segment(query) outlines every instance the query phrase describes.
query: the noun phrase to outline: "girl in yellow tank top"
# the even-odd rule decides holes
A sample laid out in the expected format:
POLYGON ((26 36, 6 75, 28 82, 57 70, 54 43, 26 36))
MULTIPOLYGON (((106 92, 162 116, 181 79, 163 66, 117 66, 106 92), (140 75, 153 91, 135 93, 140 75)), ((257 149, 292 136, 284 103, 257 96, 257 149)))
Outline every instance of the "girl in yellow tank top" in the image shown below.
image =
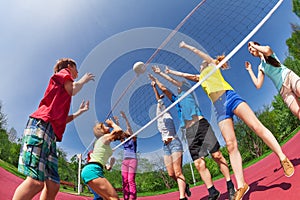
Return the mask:
MULTIPOLYGON (((226 57, 224 55, 219 56, 215 59, 209 55, 191 45, 186 44, 185 42, 180 42, 179 47, 187 49, 191 51, 203 59, 203 61, 200 67, 201 74, 192 74, 175 71, 167 68, 165 72, 175 75, 183 77, 189 80, 197 82, 202 80, 204 77, 208 78, 200 84, 215 106, 215 110, 219 116, 218 124, 225 141, 229 154, 232 167, 234 172, 238 187, 238 189, 235 194, 235 199, 241 199, 249 189, 249 187, 244 178, 241 155, 238 149, 238 145, 234 129, 233 113, 246 123, 268 146, 279 158, 285 174, 288 178, 294 174, 294 168, 292 164, 283 152, 279 144, 274 136, 258 119, 252 110, 244 100, 238 96, 238 95, 223 77, 219 69, 216 69, 217 65, 226 57), (210 75, 212 70, 216 71, 210 75), (209 75, 209 77, 205 77, 209 75)), ((219 68, 224 69, 228 68, 227 62, 219 68)))

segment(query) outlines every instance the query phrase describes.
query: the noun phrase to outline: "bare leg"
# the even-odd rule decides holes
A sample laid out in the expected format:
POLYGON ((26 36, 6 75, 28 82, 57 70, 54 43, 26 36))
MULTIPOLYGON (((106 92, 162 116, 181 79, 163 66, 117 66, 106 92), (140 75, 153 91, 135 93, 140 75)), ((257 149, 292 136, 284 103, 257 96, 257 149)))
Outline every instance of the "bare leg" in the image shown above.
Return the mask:
POLYGON ((55 198, 59 190, 60 185, 52 181, 48 180, 47 180, 44 185, 44 187, 41 194, 40 199, 41 200, 55 200, 55 198))
POLYGON ((226 143, 227 148, 229 155, 231 165, 237 182, 237 188, 241 188, 243 187, 245 183, 242 165, 242 159, 239 151, 235 133, 234 131, 234 127, 232 119, 226 119, 220 122, 219 121, 219 126, 224 139, 226 143))
POLYGON ((222 154, 222 153, 220 150, 216 152, 211 154, 213 159, 214 159, 214 160, 219 166, 220 170, 224 176, 226 180, 227 181, 231 180, 230 175, 230 171, 226 160, 222 154))
POLYGON ((31 200, 36 194, 42 190, 44 186, 44 182, 39 181, 31 178, 32 177, 27 177, 18 187, 15 192, 13 198, 13 200, 31 200))
POLYGON ((289 107, 289 108, 294 115, 300 120, 300 101, 298 99, 294 99, 294 100, 289 107))
POLYGON ((184 198, 185 196, 185 189, 186 185, 185 178, 182 172, 182 152, 176 152, 172 154, 173 166, 175 174, 176 179, 178 184, 180 194, 180 198, 184 198))
POLYGON ((255 132, 257 136, 259 136, 270 149, 279 157, 280 161, 284 160, 286 157, 281 148, 278 142, 274 136, 258 119, 247 103, 243 102, 236 108, 234 112, 240 119, 244 121, 249 128, 255 132))
POLYGON ((210 172, 206 166, 206 164, 204 158, 200 158, 194 161, 195 166, 199 173, 207 188, 209 188, 213 186, 212 178, 210 172))
POLYGON ((175 153, 174 153, 170 156, 165 155, 164 158, 164 162, 169 176, 177 182, 179 190, 180 196, 180 198, 184 198, 185 196, 185 180, 183 176, 183 180, 183 181, 178 178, 184 175, 182 173, 181 166, 182 158, 182 154, 181 152, 177 152, 175 153), (179 159, 178 157, 179 155, 179 159), (178 168, 179 166, 180 168, 178 168))
POLYGON ((119 200, 117 193, 110 183, 106 178, 100 178, 102 177, 95 179, 88 182, 88 186, 89 186, 98 194, 105 199, 114 200, 119 200))

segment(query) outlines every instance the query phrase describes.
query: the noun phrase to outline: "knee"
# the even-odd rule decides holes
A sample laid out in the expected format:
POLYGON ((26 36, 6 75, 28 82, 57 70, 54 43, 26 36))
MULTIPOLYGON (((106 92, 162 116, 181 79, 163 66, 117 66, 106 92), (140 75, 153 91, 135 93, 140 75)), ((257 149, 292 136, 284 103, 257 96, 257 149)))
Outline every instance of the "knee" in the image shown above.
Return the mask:
POLYGON ((174 172, 168 172, 169 177, 173 178, 171 179, 176 179, 176 176, 174 172))
POLYGON ((236 140, 230 140, 232 141, 227 141, 226 145, 227 147, 228 153, 231 154, 232 154, 236 151, 238 151, 238 145, 236 140))
POLYGON ((194 161, 195 166, 198 171, 201 171, 205 169, 206 167, 205 161, 204 160, 200 158, 200 159, 194 161))
POLYGON ((183 175, 181 169, 180 171, 176 171, 175 173, 175 177, 178 178, 182 176, 183 175))
POLYGON ((35 188, 39 188, 41 191, 44 187, 44 182, 39 181, 35 180, 33 181, 32 182, 32 186, 35 188))
POLYGON ((211 154, 212 158, 217 161, 219 161, 223 159, 223 155, 222 155, 221 151, 217 151, 217 152, 211 154))

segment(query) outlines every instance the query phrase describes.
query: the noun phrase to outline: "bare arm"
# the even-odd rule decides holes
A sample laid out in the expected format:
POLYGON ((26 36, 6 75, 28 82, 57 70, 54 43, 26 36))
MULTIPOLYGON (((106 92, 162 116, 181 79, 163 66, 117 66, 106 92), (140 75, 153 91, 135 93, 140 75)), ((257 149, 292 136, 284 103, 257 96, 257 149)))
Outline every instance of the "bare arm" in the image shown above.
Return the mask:
POLYGON ((156 100, 157 100, 161 99, 157 89, 156 86, 156 84, 154 80, 153 82, 152 80, 151 85, 155 94, 156 100))
POLYGON ((248 43, 248 47, 251 47, 262 53, 263 55, 268 56, 272 55, 273 53, 273 51, 270 46, 263 46, 255 44, 253 44, 255 43, 251 41, 248 43))
POLYGON ((115 158, 113 157, 111 157, 109 164, 108 164, 105 166, 106 170, 110 171, 112 168, 115 162, 115 158))
POLYGON ((172 70, 167 67, 166 67, 165 71, 168 75, 169 72, 169 74, 173 74, 173 75, 182 77, 192 81, 197 82, 199 81, 199 75, 186 73, 177 71, 176 70, 172 70))
POLYGON ((108 126, 114 129, 112 130, 111 134, 113 135, 116 134, 120 134, 119 133, 124 131, 120 128, 121 127, 117 125, 113 120, 109 119, 108 119, 105 121, 108 126))
POLYGON ((74 96, 82 89, 83 85, 92 80, 94 80, 94 75, 90 73, 86 73, 80 80, 72 82, 73 81, 67 80, 64 84, 65 90, 67 91, 69 95, 74 96))
POLYGON ((150 80, 154 81, 161 91, 171 100, 172 100, 172 92, 167 89, 167 87, 166 87, 155 77, 151 74, 149 74, 149 76, 150 80))
POLYGON ((170 82, 177 87, 181 87, 182 86, 182 82, 181 82, 177 80, 162 72, 158 66, 152 66, 152 68, 153 72, 154 72, 164 78, 168 81, 170 82))
POLYGON ((89 101, 82 101, 82 102, 79 107, 79 108, 76 112, 71 115, 68 116, 66 122, 68 123, 70 122, 80 115, 88 110, 89 110, 89 101))
POLYGON ((200 57, 205 60, 209 63, 214 63, 214 59, 210 56, 202 51, 193 46, 187 44, 183 41, 181 42, 180 42, 179 46, 180 48, 184 48, 189 50, 191 51, 200 57))
POLYGON ((246 70, 248 71, 251 78, 256 88, 259 89, 262 87, 264 80, 264 74, 260 69, 258 72, 258 76, 256 77, 252 69, 251 63, 247 61, 245 63, 246 70))
MULTIPOLYGON (((131 126, 127 117, 123 111, 119 112, 121 113, 121 115, 125 121, 126 122, 127 130, 128 134, 130 135, 134 134, 133 133, 131 126)), ((136 139, 136 137, 133 138, 136 139)))

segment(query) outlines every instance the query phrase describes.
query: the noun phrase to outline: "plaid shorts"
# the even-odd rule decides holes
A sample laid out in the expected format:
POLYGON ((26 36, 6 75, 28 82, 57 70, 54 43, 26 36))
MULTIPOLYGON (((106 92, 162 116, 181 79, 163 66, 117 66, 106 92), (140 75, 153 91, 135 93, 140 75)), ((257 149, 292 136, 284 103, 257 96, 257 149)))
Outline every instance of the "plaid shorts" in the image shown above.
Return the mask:
POLYGON ((51 124, 42 120, 33 118, 29 118, 24 133, 18 166, 18 171, 25 175, 37 180, 41 181, 50 180, 54 182, 59 184, 60 181, 58 171, 58 158, 56 150, 56 139, 51 124))

